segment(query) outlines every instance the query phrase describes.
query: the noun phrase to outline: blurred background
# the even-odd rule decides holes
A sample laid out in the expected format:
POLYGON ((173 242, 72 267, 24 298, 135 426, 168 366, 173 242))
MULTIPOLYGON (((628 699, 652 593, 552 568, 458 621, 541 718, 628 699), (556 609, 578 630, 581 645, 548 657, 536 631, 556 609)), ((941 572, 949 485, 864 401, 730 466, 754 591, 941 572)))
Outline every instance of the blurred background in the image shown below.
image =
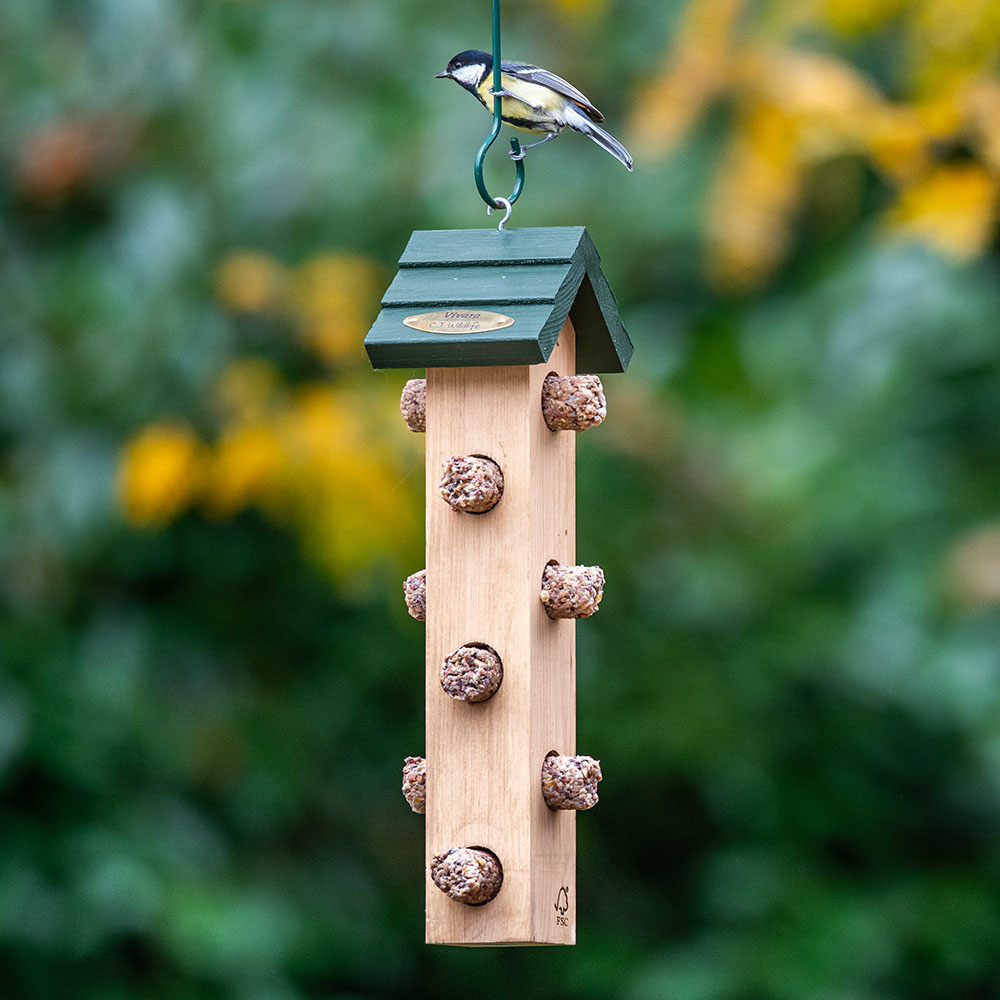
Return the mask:
MULTIPOLYGON (((399 794, 402 757, 423 752, 423 626, 406 616, 400 582, 423 564, 422 439, 406 431, 396 406, 407 372, 371 372, 361 344, 411 230, 489 226, 471 176, 490 117, 454 84, 431 79, 460 49, 491 46, 487 0, 33 0, 0 9, 0 995, 6 1000, 324 1000, 527 996, 661 1000, 982 1000, 1000 995, 1000 382, 997 214, 1000 179, 1000 5, 984 0, 505 0, 504 55, 547 65, 589 94, 636 158, 635 174, 575 133, 531 153, 513 226, 587 225, 638 351, 629 373, 605 378, 610 419, 579 441, 579 561, 603 565, 609 582, 601 614, 579 626, 579 748, 603 760, 601 805, 579 819, 579 944, 575 949, 463 950, 423 945, 422 824, 399 794)), ((503 152, 490 153, 487 183, 505 194, 514 174, 503 152)))

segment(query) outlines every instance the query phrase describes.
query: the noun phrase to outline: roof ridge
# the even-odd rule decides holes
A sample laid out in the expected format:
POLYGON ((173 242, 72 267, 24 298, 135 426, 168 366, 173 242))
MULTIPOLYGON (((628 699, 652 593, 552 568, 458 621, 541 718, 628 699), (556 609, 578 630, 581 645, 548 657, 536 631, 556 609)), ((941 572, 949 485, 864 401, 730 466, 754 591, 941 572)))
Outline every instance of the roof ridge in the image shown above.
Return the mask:
POLYGON ((567 315, 577 329, 577 370, 587 372, 625 371, 634 350, 619 316, 617 303, 600 266, 600 257, 586 229, 580 226, 515 229, 441 230, 414 231, 401 257, 399 270, 382 298, 383 308, 364 341, 374 367, 402 368, 534 364, 547 361, 567 315), (450 309, 498 311, 509 321, 499 328, 477 329, 445 336, 403 324, 412 312, 450 309))

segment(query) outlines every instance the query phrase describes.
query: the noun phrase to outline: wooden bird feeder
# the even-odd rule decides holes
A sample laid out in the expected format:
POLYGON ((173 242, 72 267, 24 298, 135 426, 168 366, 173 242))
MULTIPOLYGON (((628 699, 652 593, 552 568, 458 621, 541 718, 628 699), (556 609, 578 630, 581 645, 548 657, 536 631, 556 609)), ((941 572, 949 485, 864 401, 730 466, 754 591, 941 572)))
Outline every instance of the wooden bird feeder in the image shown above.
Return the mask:
POLYGON ((575 811, 594 804, 599 762, 575 754, 575 619, 596 611, 604 581, 599 568, 575 565, 575 433, 552 429, 586 427, 603 419, 603 393, 595 372, 624 372, 633 350, 590 237, 583 228, 414 232, 365 344, 375 368, 426 368, 426 380, 408 381, 402 407, 411 429, 426 430, 426 568, 406 581, 406 599, 413 615, 426 621, 426 757, 408 758, 403 787, 415 811, 426 811, 426 942, 469 946, 575 943, 575 811))

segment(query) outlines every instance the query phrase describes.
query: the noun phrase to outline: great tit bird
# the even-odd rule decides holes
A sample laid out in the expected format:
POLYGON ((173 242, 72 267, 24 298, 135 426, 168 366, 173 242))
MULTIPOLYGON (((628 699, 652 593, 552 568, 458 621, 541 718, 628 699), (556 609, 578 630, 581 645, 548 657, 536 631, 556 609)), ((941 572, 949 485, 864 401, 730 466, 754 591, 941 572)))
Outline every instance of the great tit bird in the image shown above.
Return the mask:
MULTIPOLYGON (((505 60, 501 65, 501 116, 503 121, 516 129, 546 136, 540 140, 522 147, 522 152, 555 138, 567 126, 586 135, 632 170, 632 159, 625 147, 596 123, 604 121, 604 116, 583 94, 562 78, 538 66, 505 60)), ((467 50, 455 56, 435 78, 451 78, 474 95, 492 114, 493 110, 493 59, 490 54, 479 50, 467 50)))

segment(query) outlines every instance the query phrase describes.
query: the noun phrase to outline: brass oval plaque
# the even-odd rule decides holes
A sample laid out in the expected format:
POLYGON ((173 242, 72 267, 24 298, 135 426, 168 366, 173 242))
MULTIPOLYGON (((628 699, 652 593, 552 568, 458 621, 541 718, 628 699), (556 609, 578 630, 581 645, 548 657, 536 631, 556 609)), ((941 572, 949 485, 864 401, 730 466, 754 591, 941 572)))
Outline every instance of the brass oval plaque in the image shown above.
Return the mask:
POLYGON ((463 335, 493 331, 508 328, 514 324, 514 318, 490 311, 457 308, 409 316, 403 319, 404 325, 420 331, 442 334, 463 335))

